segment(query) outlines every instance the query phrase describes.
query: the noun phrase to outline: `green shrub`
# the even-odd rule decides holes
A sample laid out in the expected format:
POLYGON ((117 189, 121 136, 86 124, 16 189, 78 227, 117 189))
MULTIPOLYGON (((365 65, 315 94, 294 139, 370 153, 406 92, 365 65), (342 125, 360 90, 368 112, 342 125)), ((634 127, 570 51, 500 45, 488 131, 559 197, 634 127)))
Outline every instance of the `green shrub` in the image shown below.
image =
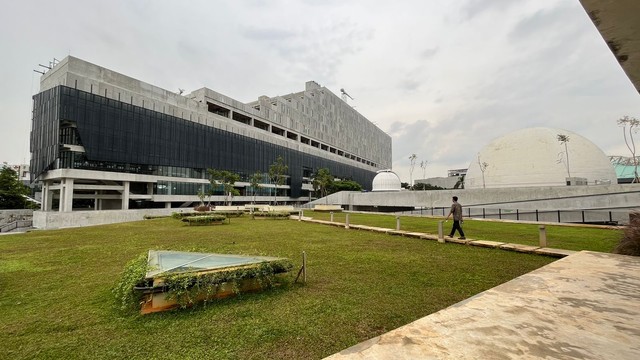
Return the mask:
POLYGON ((276 284, 275 277, 278 274, 290 271, 293 267, 293 263, 287 259, 281 259, 273 261, 264 262, 257 265, 199 274, 195 272, 188 272, 168 275, 167 277, 163 278, 168 300, 175 300, 182 309, 196 302, 198 298, 204 296, 205 302, 215 296, 223 285, 230 284, 235 294, 240 293, 240 286, 242 281, 246 279, 253 279, 257 280, 261 288, 266 289, 273 287, 276 284))
POLYGON ((181 221, 186 222, 190 225, 207 225, 217 223, 221 223, 226 220, 226 216, 222 215, 215 214, 213 215, 191 216, 185 217, 181 221))
POLYGON ((253 215, 254 219, 256 217, 274 219, 289 219, 290 215, 290 213, 286 211, 274 211, 270 212, 254 212, 253 215))
POLYGON ((213 211, 200 212, 194 211, 191 211, 187 212, 173 212, 171 216, 175 219, 181 219, 187 217, 195 216, 212 215, 217 214, 213 211))
POLYGON ((630 217, 630 221, 629 225, 624 228, 622 237, 620 241, 616 247, 613 252, 619 254, 625 255, 640 256, 640 214, 636 213, 632 213, 630 217))
POLYGON ((225 217, 240 217, 244 215, 244 210, 215 210, 211 213, 227 216, 225 217))
POLYGON ((145 281, 146 274, 148 270, 148 254, 144 253, 127 263, 118 281, 112 289, 112 293, 115 298, 116 306, 122 310, 130 310, 139 309, 142 299, 142 293, 135 290, 135 287, 145 281))

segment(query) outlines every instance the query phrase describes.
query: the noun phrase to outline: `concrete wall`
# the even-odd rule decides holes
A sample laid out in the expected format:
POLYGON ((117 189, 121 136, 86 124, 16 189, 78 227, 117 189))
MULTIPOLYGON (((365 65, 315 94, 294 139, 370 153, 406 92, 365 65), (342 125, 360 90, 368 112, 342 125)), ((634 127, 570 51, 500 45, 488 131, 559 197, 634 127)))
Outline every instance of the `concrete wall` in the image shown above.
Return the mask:
POLYGON ((35 211, 33 214, 33 227, 40 229, 50 229, 76 227, 88 226, 106 224, 135 221, 143 220, 145 215, 155 216, 170 215, 174 212, 180 212, 182 209, 143 209, 139 210, 117 210, 95 211, 56 212, 35 211))
POLYGON ((29 209, 18 209, 14 210, 0 210, 0 225, 2 225, 18 220, 31 219, 34 211, 29 209))
MULTIPOLYGON (((623 185, 537 187, 527 188, 475 189, 425 191, 373 192, 366 193, 356 192, 341 192, 310 203, 311 208, 314 204, 338 204, 356 210, 360 207, 417 208, 438 208, 451 206, 451 196, 459 196, 459 202, 466 208, 478 209, 475 213, 481 209, 510 209, 514 210, 545 211, 551 213, 558 210, 578 210, 574 216, 578 216, 582 210, 613 211, 626 215, 621 217, 628 221, 628 212, 635 209, 640 209, 640 184, 627 184, 623 185)), ((553 219, 557 215, 548 215, 553 219)))

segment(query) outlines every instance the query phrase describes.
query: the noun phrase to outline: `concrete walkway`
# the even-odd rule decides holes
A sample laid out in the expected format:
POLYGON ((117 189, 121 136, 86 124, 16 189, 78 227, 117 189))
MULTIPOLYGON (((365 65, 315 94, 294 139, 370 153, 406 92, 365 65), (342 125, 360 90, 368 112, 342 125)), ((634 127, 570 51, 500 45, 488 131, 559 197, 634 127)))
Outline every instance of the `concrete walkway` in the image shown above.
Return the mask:
MULTIPOLYGON (((474 246, 496 248, 504 250, 514 251, 526 253, 533 253, 556 257, 564 257, 575 253, 577 251, 536 246, 525 245, 512 243, 490 241, 486 240, 479 240, 468 238, 463 240, 455 238, 451 238, 445 237, 439 241, 451 243, 455 243, 474 246)), ((430 240, 439 240, 438 236, 432 234, 408 231, 354 224, 349 224, 348 228, 389 234, 430 240)), ((290 219, 340 227, 348 227, 345 223, 314 219, 309 217, 294 215, 290 219)))
POLYGON ((640 257, 583 251, 564 258, 428 316, 328 357, 333 360, 344 359, 640 359, 640 257))

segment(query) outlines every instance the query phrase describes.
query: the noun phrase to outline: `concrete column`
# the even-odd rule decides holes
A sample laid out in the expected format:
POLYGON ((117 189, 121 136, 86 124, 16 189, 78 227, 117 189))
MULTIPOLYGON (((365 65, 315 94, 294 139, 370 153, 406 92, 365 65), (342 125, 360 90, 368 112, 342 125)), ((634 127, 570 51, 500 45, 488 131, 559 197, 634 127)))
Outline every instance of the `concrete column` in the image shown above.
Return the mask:
POLYGON ((100 210, 99 209, 98 204, 99 200, 98 197, 99 191, 96 190, 94 193, 94 211, 100 210))
POLYGON ((64 195, 66 191, 65 190, 66 179, 62 179, 60 183, 59 197, 58 210, 59 212, 63 212, 64 210, 64 195))
POLYGON ((153 183, 147 183, 147 195, 153 195, 153 183))
POLYGON ((547 247, 547 242, 546 229, 545 225, 540 225, 539 228, 539 246, 542 247, 547 247))
POLYGON ((233 119, 233 113, 234 113, 231 109, 229 112, 229 119, 233 119))
POLYGON ((61 192, 60 207, 60 211, 65 212, 72 212, 73 198, 74 179, 64 178, 61 192))
POLYGON ((171 202, 166 202, 165 204, 165 208, 171 208, 171 202))
POLYGON ((122 195, 122 209, 125 210, 129 209, 129 205, 130 187, 130 182, 128 181, 124 181, 124 189, 122 195))
POLYGON ((49 185, 50 187, 49 181, 45 181, 43 184, 41 210, 44 211, 51 211, 52 209, 52 201, 53 195, 51 191, 49 189, 49 185))

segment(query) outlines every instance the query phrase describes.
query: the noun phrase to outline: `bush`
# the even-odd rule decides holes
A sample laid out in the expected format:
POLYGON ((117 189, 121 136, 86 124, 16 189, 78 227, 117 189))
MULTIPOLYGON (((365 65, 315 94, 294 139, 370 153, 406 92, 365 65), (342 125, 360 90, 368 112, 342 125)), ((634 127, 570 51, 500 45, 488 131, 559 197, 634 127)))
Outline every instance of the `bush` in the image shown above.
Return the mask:
POLYGON ((148 268, 148 253, 143 253, 136 258, 128 262, 123 271, 118 281, 112 289, 112 294, 114 295, 117 307, 122 310, 128 310, 139 309, 142 300, 143 294, 135 289, 135 287, 144 282, 148 268))
POLYGON ((276 260, 265 262, 252 266, 239 267, 200 274, 193 272, 170 274, 164 278, 164 284, 167 294, 167 299, 176 301, 180 308, 184 308, 195 303, 203 296, 205 301, 214 297, 223 284, 231 284, 234 294, 240 294, 240 282, 247 279, 255 279, 259 283, 261 288, 266 289, 272 288, 276 284, 275 277, 278 274, 290 271, 293 267, 293 263, 287 259, 276 260))
POLYGON ((287 219, 290 217, 290 213, 285 211, 273 211, 269 212, 255 212, 253 213, 253 217, 265 218, 274 219, 287 219))
POLYGON ((613 252, 617 254, 637 256, 640 256, 640 213, 635 212, 630 214, 630 221, 629 225, 624 228, 622 238, 613 252))
POLYGON ((186 217, 197 216, 209 215, 213 215, 216 213, 212 211, 202 212, 189 211, 191 212, 173 212, 171 216, 172 218, 177 219, 181 219, 186 217))
POLYGON ((242 210, 214 210, 212 213, 214 214, 223 215, 227 217, 240 217, 244 215, 244 211, 242 210))
POLYGON ((223 223, 223 221, 227 218, 223 215, 206 215, 202 216, 189 216, 182 219, 183 222, 187 222, 190 225, 206 225, 219 223, 223 223))

